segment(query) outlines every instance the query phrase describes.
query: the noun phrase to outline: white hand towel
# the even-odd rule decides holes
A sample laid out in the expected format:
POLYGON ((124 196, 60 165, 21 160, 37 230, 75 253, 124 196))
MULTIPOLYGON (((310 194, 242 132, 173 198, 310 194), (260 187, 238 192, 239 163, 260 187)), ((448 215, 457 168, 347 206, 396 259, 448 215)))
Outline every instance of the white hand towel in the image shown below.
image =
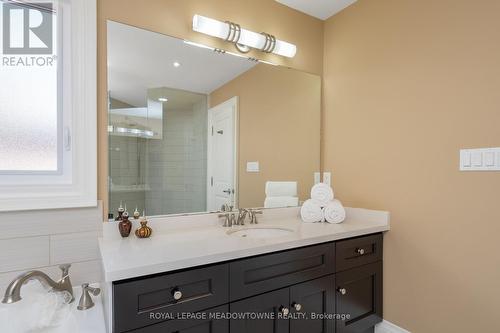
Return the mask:
POLYGON ((335 199, 327 204, 323 209, 325 220, 330 223, 340 223, 344 221, 346 217, 346 212, 342 204, 339 200, 335 199))
POLYGON ((271 208, 290 207, 294 207, 298 206, 299 202, 299 201, 298 197, 281 196, 279 197, 266 197, 265 200, 264 204, 264 208, 271 208))
POLYGON ((293 181, 267 181, 265 187, 265 193, 267 197, 297 197, 297 182, 293 181))
POLYGON ((300 211, 303 222, 311 223, 314 222, 322 222, 324 219, 323 211, 320 206, 310 199, 304 202, 302 206, 300 211))
POLYGON ((313 186, 311 190, 311 199, 321 207, 325 207, 330 201, 334 199, 334 194, 333 190, 329 185, 322 183, 318 183, 313 186))

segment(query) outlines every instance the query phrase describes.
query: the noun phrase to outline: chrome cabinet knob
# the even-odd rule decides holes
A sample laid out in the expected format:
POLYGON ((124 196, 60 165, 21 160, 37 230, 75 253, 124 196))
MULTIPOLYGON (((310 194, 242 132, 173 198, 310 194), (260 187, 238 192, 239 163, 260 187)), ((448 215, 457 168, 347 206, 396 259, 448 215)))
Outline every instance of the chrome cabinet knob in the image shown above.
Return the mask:
POLYGON ((286 316, 289 314, 289 309, 285 307, 281 306, 280 310, 283 315, 286 316))
POLYGON ((178 301, 179 300, 181 299, 183 295, 181 291, 177 289, 174 289, 172 293, 174 300, 178 301))
POLYGON ((302 305, 299 303, 294 302, 293 304, 292 302, 292 305, 297 312, 300 312, 302 308, 302 305))
POLYGON ((341 295, 346 295, 347 291, 345 288, 339 288, 338 291, 341 295))
POLYGON ((355 251, 360 255, 364 255, 365 254, 365 250, 363 248, 359 248, 355 251))

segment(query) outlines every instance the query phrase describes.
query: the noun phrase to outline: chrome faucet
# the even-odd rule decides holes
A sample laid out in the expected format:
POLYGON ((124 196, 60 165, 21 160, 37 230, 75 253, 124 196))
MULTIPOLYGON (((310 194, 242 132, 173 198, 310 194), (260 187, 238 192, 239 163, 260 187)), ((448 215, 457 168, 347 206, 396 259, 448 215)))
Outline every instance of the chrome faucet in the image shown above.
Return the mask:
POLYGON ((258 214, 263 214, 262 210, 249 209, 248 211, 250 215, 249 216, 250 220, 250 224, 258 224, 257 215, 258 214))
POLYGON ((47 289, 51 289, 57 291, 67 291, 71 296, 71 303, 74 299, 73 290, 69 275, 70 264, 59 265, 62 272, 62 278, 56 282, 43 272, 35 270, 26 272, 20 275, 10 283, 5 292, 4 298, 2 299, 2 303, 8 304, 17 302, 21 300, 21 296, 20 294, 22 286, 28 281, 33 279, 37 280, 47 289))
POLYGON ((220 218, 224 218, 224 222, 223 227, 240 226, 246 225, 244 222, 247 215, 249 216, 250 224, 258 224, 257 214, 263 214, 262 210, 257 210, 249 208, 249 209, 240 208, 238 211, 227 210, 223 210, 218 216, 220 218))
POLYGON ((225 203, 221 206, 221 210, 219 211, 224 212, 229 212, 233 210, 233 207, 228 204, 229 203, 225 203))
POLYGON ((249 210, 241 208, 238 210, 238 216, 236 221, 236 225, 244 225, 244 221, 249 210))
POLYGON ((233 225, 234 217, 234 213, 229 212, 225 212, 223 213, 218 215, 219 218, 224 218, 224 222, 223 227, 230 227, 233 225))

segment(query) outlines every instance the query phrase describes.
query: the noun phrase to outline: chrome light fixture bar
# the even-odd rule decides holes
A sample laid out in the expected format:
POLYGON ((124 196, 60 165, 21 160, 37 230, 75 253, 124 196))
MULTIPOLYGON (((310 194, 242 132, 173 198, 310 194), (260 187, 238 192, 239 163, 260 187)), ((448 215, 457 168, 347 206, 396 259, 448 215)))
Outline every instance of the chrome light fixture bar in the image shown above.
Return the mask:
POLYGON ((239 51, 244 53, 248 52, 251 48, 258 49, 267 53, 272 53, 291 58, 295 56, 297 49, 295 45, 287 42, 276 39, 274 36, 267 33, 257 33, 242 28, 237 24, 229 21, 223 22, 199 15, 193 15, 193 30, 202 33, 234 43, 239 51))
POLYGON ((114 133, 119 133, 126 136, 130 136, 146 138, 150 138, 154 137, 154 132, 150 130, 144 130, 135 128, 117 127, 119 126, 108 125, 108 132, 111 133, 116 132, 114 133))

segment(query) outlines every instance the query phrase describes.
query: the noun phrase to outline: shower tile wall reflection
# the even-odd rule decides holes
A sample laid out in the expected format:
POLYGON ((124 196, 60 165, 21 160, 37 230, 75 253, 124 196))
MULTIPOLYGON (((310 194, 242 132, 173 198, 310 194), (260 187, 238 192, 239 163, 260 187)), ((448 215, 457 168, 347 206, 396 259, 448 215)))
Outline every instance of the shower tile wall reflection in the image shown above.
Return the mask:
POLYGON ((206 211, 206 151, 207 125, 207 95, 200 94, 165 88, 156 88, 147 90, 144 105, 133 105, 110 97, 110 138, 109 142, 110 152, 110 211, 114 213, 121 203, 126 204, 130 214, 137 207, 139 211, 145 210, 148 215, 159 215, 206 211), (153 108, 159 104, 151 103, 168 97, 168 101, 161 102, 161 116, 153 108))
POLYGON ((196 94, 184 93, 187 95, 191 94, 192 99, 185 103, 176 103, 176 106, 164 108, 163 135, 163 140, 149 140, 148 145, 147 157, 148 169, 147 181, 151 190, 146 192, 146 210, 148 215, 172 214, 190 212, 202 212, 206 210, 206 141, 207 103, 206 96, 196 94))

